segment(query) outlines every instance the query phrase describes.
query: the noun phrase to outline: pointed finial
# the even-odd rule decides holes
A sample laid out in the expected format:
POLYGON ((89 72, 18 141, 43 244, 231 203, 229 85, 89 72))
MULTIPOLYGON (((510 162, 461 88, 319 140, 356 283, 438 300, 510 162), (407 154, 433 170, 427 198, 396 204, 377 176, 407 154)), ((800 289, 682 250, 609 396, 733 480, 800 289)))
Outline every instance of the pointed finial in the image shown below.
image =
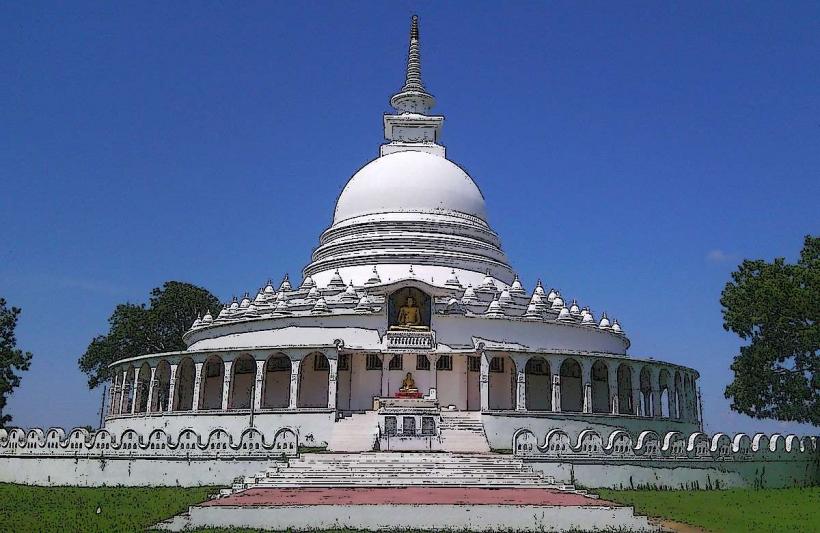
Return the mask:
POLYGON ((414 15, 411 21, 410 39, 405 82, 401 90, 391 98, 390 105, 400 112, 409 112, 425 114, 430 111, 435 104, 435 99, 426 90, 421 78, 421 70, 418 17, 414 15))

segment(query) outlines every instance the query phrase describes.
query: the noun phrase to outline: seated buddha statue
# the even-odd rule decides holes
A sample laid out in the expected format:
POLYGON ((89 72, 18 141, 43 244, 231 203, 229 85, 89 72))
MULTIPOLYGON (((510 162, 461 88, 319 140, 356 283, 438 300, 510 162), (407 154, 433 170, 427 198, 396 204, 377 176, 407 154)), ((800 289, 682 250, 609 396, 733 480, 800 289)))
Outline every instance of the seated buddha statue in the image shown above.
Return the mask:
POLYGON ((396 323, 389 329, 398 330, 424 330, 428 329, 426 326, 422 325, 421 309, 416 305, 415 300, 411 295, 406 300, 404 305, 399 308, 396 323))
POLYGON ((418 390, 415 385, 415 382, 412 376, 412 373, 408 372, 402 382, 400 390, 402 392, 417 392, 418 390))

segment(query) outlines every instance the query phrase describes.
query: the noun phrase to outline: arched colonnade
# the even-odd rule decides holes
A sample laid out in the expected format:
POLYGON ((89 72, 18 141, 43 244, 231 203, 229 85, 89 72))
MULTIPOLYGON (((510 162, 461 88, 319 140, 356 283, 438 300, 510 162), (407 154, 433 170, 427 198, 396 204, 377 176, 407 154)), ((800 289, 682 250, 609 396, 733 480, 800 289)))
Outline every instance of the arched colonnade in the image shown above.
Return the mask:
POLYGON ((584 355, 525 354, 484 353, 480 376, 482 410, 501 410, 594 413, 664 418, 692 421, 698 421, 696 374, 686 369, 660 363, 617 359, 584 355))
POLYGON ((109 396, 108 416, 170 412, 187 412, 241 410, 257 409, 335 408, 336 357, 319 350, 288 355, 280 351, 255 357, 248 353, 224 354, 211 354, 207 356, 183 356, 172 360, 164 358, 116 367, 109 396))

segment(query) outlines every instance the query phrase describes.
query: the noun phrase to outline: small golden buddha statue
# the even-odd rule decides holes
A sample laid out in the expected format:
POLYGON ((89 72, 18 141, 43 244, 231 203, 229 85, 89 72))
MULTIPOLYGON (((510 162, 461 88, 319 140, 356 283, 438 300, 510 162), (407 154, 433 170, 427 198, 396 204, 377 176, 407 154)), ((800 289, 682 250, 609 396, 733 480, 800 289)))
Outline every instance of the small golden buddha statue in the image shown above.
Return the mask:
POLYGON ((408 296, 403 306, 399 308, 396 324, 390 328, 392 329, 401 330, 425 330, 428 328, 421 324, 421 309, 416 305, 415 300, 412 296, 408 296))
POLYGON ((418 390, 415 385, 415 382, 412 376, 412 373, 408 372, 402 382, 401 386, 400 391, 405 392, 413 391, 414 392, 418 390))

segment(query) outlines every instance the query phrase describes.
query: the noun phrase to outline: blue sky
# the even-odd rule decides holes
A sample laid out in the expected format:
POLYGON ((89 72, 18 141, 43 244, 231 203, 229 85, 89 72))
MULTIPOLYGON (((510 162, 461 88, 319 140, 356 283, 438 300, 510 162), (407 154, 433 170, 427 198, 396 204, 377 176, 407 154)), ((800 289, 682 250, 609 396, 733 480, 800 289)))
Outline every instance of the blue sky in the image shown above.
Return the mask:
POLYGON ((18 328, 19 345, 36 355, 8 409, 19 425, 96 425, 101 390, 89 392, 76 362, 93 336, 107 331, 106 320, 117 303, 145 301, 150 290, 168 280, 193 281, 225 300, 288 272, 297 278, 321 232, 330 223, 335 199, 351 173, 377 155, 388 99, 402 84, 410 14, 421 16, 423 78, 446 118, 443 139, 449 156, 472 174, 488 200, 490 220, 528 290, 539 277, 569 297, 619 319, 632 341, 631 353, 689 365, 700 369, 708 431, 809 431, 809 427, 754 420, 730 413, 722 394, 739 340, 722 329, 718 294, 741 258, 797 257, 804 234, 820 232, 820 3, 618 2, 482 3, 382 2, 317 4, 256 2, 6 3, 0 11, 0 295, 24 310, 18 328))

